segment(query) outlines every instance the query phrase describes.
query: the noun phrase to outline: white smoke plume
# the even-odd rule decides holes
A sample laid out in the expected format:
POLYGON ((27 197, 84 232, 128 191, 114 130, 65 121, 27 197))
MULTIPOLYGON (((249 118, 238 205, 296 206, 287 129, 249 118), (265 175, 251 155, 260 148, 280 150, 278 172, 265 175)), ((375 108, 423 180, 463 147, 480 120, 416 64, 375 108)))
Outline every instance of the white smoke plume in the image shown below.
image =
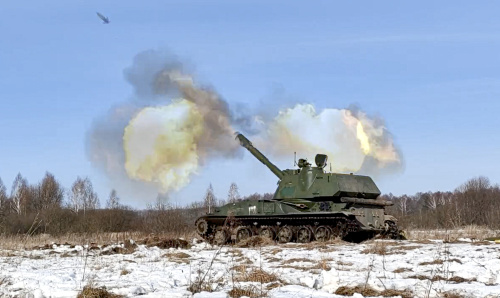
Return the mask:
POLYGON ((312 104, 298 104, 293 107, 281 109, 275 117, 250 116, 246 113, 235 118, 226 101, 212 89, 197 84, 185 65, 174 56, 164 51, 148 51, 137 54, 132 65, 124 71, 125 77, 135 90, 131 99, 112 109, 105 116, 95 120, 87 138, 88 154, 93 164, 104 170, 115 184, 126 184, 129 190, 167 193, 183 188, 189 184, 192 175, 201 173, 203 165, 214 157, 233 158, 242 150, 234 139, 236 129, 247 134, 263 153, 273 158, 297 152, 302 156, 314 157, 316 153, 328 153, 333 171, 346 172, 361 172, 365 174, 376 174, 402 168, 402 156, 395 146, 392 137, 381 120, 370 117, 358 109, 327 109, 317 112, 312 104))
POLYGON ((389 169, 393 170, 401 168, 402 164, 401 154, 395 146, 392 138, 381 120, 368 117, 365 113, 354 108, 348 109, 324 109, 318 113, 312 104, 298 104, 291 108, 282 109, 275 118, 266 121, 261 120, 262 131, 257 137, 256 144, 264 150, 275 156, 285 155, 289 156, 291 151, 295 151, 301 156, 313 158, 318 153, 328 154, 333 172, 360 172, 373 175, 389 169))

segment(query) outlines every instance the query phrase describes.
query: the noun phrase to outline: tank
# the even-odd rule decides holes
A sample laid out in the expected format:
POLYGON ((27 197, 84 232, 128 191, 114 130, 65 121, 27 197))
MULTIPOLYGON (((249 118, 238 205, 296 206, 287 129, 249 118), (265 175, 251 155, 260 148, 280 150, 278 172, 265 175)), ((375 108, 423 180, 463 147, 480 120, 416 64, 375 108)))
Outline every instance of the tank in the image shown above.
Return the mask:
POLYGON ((324 170, 328 159, 327 155, 317 153, 314 166, 305 159, 299 159, 296 164, 299 168, 282 170, 271 162, 241 133, 237 133, 236 138, 255 158, 261 162, 279 179, 278 186, 271 200, 244 200, 213 208, 205 215, 198 218, 195 223, 197 233, 207 241, 217 244, 223 244, 231 241, 238 242, 250 237, 258 235, 283 243, 290 242, 306 243, 312 241, 326 241, 333 238, 339 238, 353 242, 358 242, 378 236, 395 239, 405 239, 398 227, 396 218, 385 213, 385 207, 394 203, 380 199, 380 191, 372 179, 367 176, 349 174, 329 173, 324 170))

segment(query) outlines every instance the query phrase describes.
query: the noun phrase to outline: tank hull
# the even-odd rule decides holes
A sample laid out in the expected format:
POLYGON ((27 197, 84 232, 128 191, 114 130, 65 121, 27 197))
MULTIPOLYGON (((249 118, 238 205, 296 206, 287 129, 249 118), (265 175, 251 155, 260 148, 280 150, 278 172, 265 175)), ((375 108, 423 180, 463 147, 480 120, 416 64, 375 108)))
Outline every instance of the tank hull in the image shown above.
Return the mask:
POLYGON ((207 241, 218 244, 222 244, 232 241, 237 242, 252 236, 264 236, 281 243, 290 242, 306 243, 312 241, 325 241, 336 238, 354 242, 359 242, 379 235, 396 239, 401 239, 394 218, 386 216, 382 204, 365 206, 359 204, 327 202, 323 201, 317 202, 308 202, 294 203, 274 201, 243 201, 235 204, 228 204, 217 209, 212 213, 198 218, 195 225, 198 233, 207 241), (319 209, 318 204, 324 211, 319 212, 309 211, 319 209), (391 230, 395 225, 396 229, 391 230))

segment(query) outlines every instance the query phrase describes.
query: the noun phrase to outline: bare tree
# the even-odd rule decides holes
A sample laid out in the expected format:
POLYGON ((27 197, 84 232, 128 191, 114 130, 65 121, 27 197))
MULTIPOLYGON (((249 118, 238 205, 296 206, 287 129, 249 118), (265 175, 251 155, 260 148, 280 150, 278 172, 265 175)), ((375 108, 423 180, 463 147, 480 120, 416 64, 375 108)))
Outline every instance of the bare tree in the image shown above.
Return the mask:
POLYGON ((230 203, 234 203, 240 200, 241 200, 237 184, 233 182, 234 183, 231 183, 228 193, 228 202, 230 203))
POLYGON ((272 200, 274 197, 274 193, 265 193, 262 195, 262 199, 265 200, 272 200))
POLYGON ((106 208, 109 209, 118 209, 120 206, 119 200, 120 202, 120 200, 115 189, 112 189, 107 202, 106 203, 106 208))
POLYGON ((4 207, 7 200, 7 197, 6 188, 1 178, 0 179, 0 209, 1 211, 4 207))
POLYGON ((436 193, 428 193, 428 195, 425 200, 425 205, 428 209, 432 210, 436 210, 439 205, 439 195, 436 193))
POLYGON ((492 187, 488 178, 480 176, 469 180, 456 189, 456 193, 457 199, 460 206, 460 210, 463 215, 463 220, 469 224, 485 225, 489 224, 488 215, 498 201, 494 193, 494 187, 492 187))
POLYGON ((82 178, 78 177, 77 178, 75 182, 74 182, 72 186, 71 191, 69 194, 69 203, 71 210, 77 213, 81 210, 83 209, 84 195, 84 183, 82 178))
POLYGON ((263 199, 263 195, 258 193, 254 193, 249 195, 244 198, 246 200, 250 200, 255 201, 263 199))
POLYGON ((210 213, 215 206, 216 202, 216 196, 215 198, 213 187, 211 183, 207 189, 204 199, 204 207, 207 208, 209 213, 210 213))
POLYGON ((62 203, 64 195, 64 189, 50 172, 46 172, 45 176, 39 184, 31 188, 32 199, 31 206, 33 210, 44 210, 49 209, 53 207, 60 207, 62 203))
POLYGON ((26 213, 26 206, 28 202, 29 191, 28 187, 28 183, 26 179, 22 177, 21 173, 18 173, 13 183, 11 191, 11 205, 14 212, 18 214, 22 214, 26 213))
POLYGON ((43 205, 42 209, 47 209, 51 207, 60 207, 63 201, 64 197, 64 188, 60 184, 55 178, 53 174, 47 172, 42 180, 40 189, 43 205))
POLYGON ((159 193, 157 196, 156 201, 155 200, 154 204, 148 203, 147 205, 147 209, 152 210, 159 211, 163 211, 167 210, 171 208, 171 206, 169 203, 169 198, 167 194, 163 194, 159 193))
POLYGON ((82 179, 81 177, 77 177, 76 181, 73 183, 69 197, 70 197, 70 208, 75 212, 90 210, 99 208, 99 200, 97 194, 93 190, 92 184, 88 178, 82 179))
POLYGON ((408 210, 408 205, 409 197, 406 195, 404 195, 400 197, 398 201, 398 208, 401 213, 402 216, 404 216, 407 214, 408 210))

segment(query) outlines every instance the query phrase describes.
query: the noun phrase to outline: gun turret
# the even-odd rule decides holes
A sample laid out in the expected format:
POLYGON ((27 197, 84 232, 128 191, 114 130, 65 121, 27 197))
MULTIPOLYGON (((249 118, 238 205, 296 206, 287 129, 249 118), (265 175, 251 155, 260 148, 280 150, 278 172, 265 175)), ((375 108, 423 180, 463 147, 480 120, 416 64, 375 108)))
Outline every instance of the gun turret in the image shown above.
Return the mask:
POLYGON ((254 156, 261 162, 265 165, 281 180, 284 176, 284 172, 280 170, 277 166, 270 162, 259 150, 255 148, 252 144, 243 134, 239 133, 238 132, 236 137, 239 141, 241 146, 245 148, 254 156))

